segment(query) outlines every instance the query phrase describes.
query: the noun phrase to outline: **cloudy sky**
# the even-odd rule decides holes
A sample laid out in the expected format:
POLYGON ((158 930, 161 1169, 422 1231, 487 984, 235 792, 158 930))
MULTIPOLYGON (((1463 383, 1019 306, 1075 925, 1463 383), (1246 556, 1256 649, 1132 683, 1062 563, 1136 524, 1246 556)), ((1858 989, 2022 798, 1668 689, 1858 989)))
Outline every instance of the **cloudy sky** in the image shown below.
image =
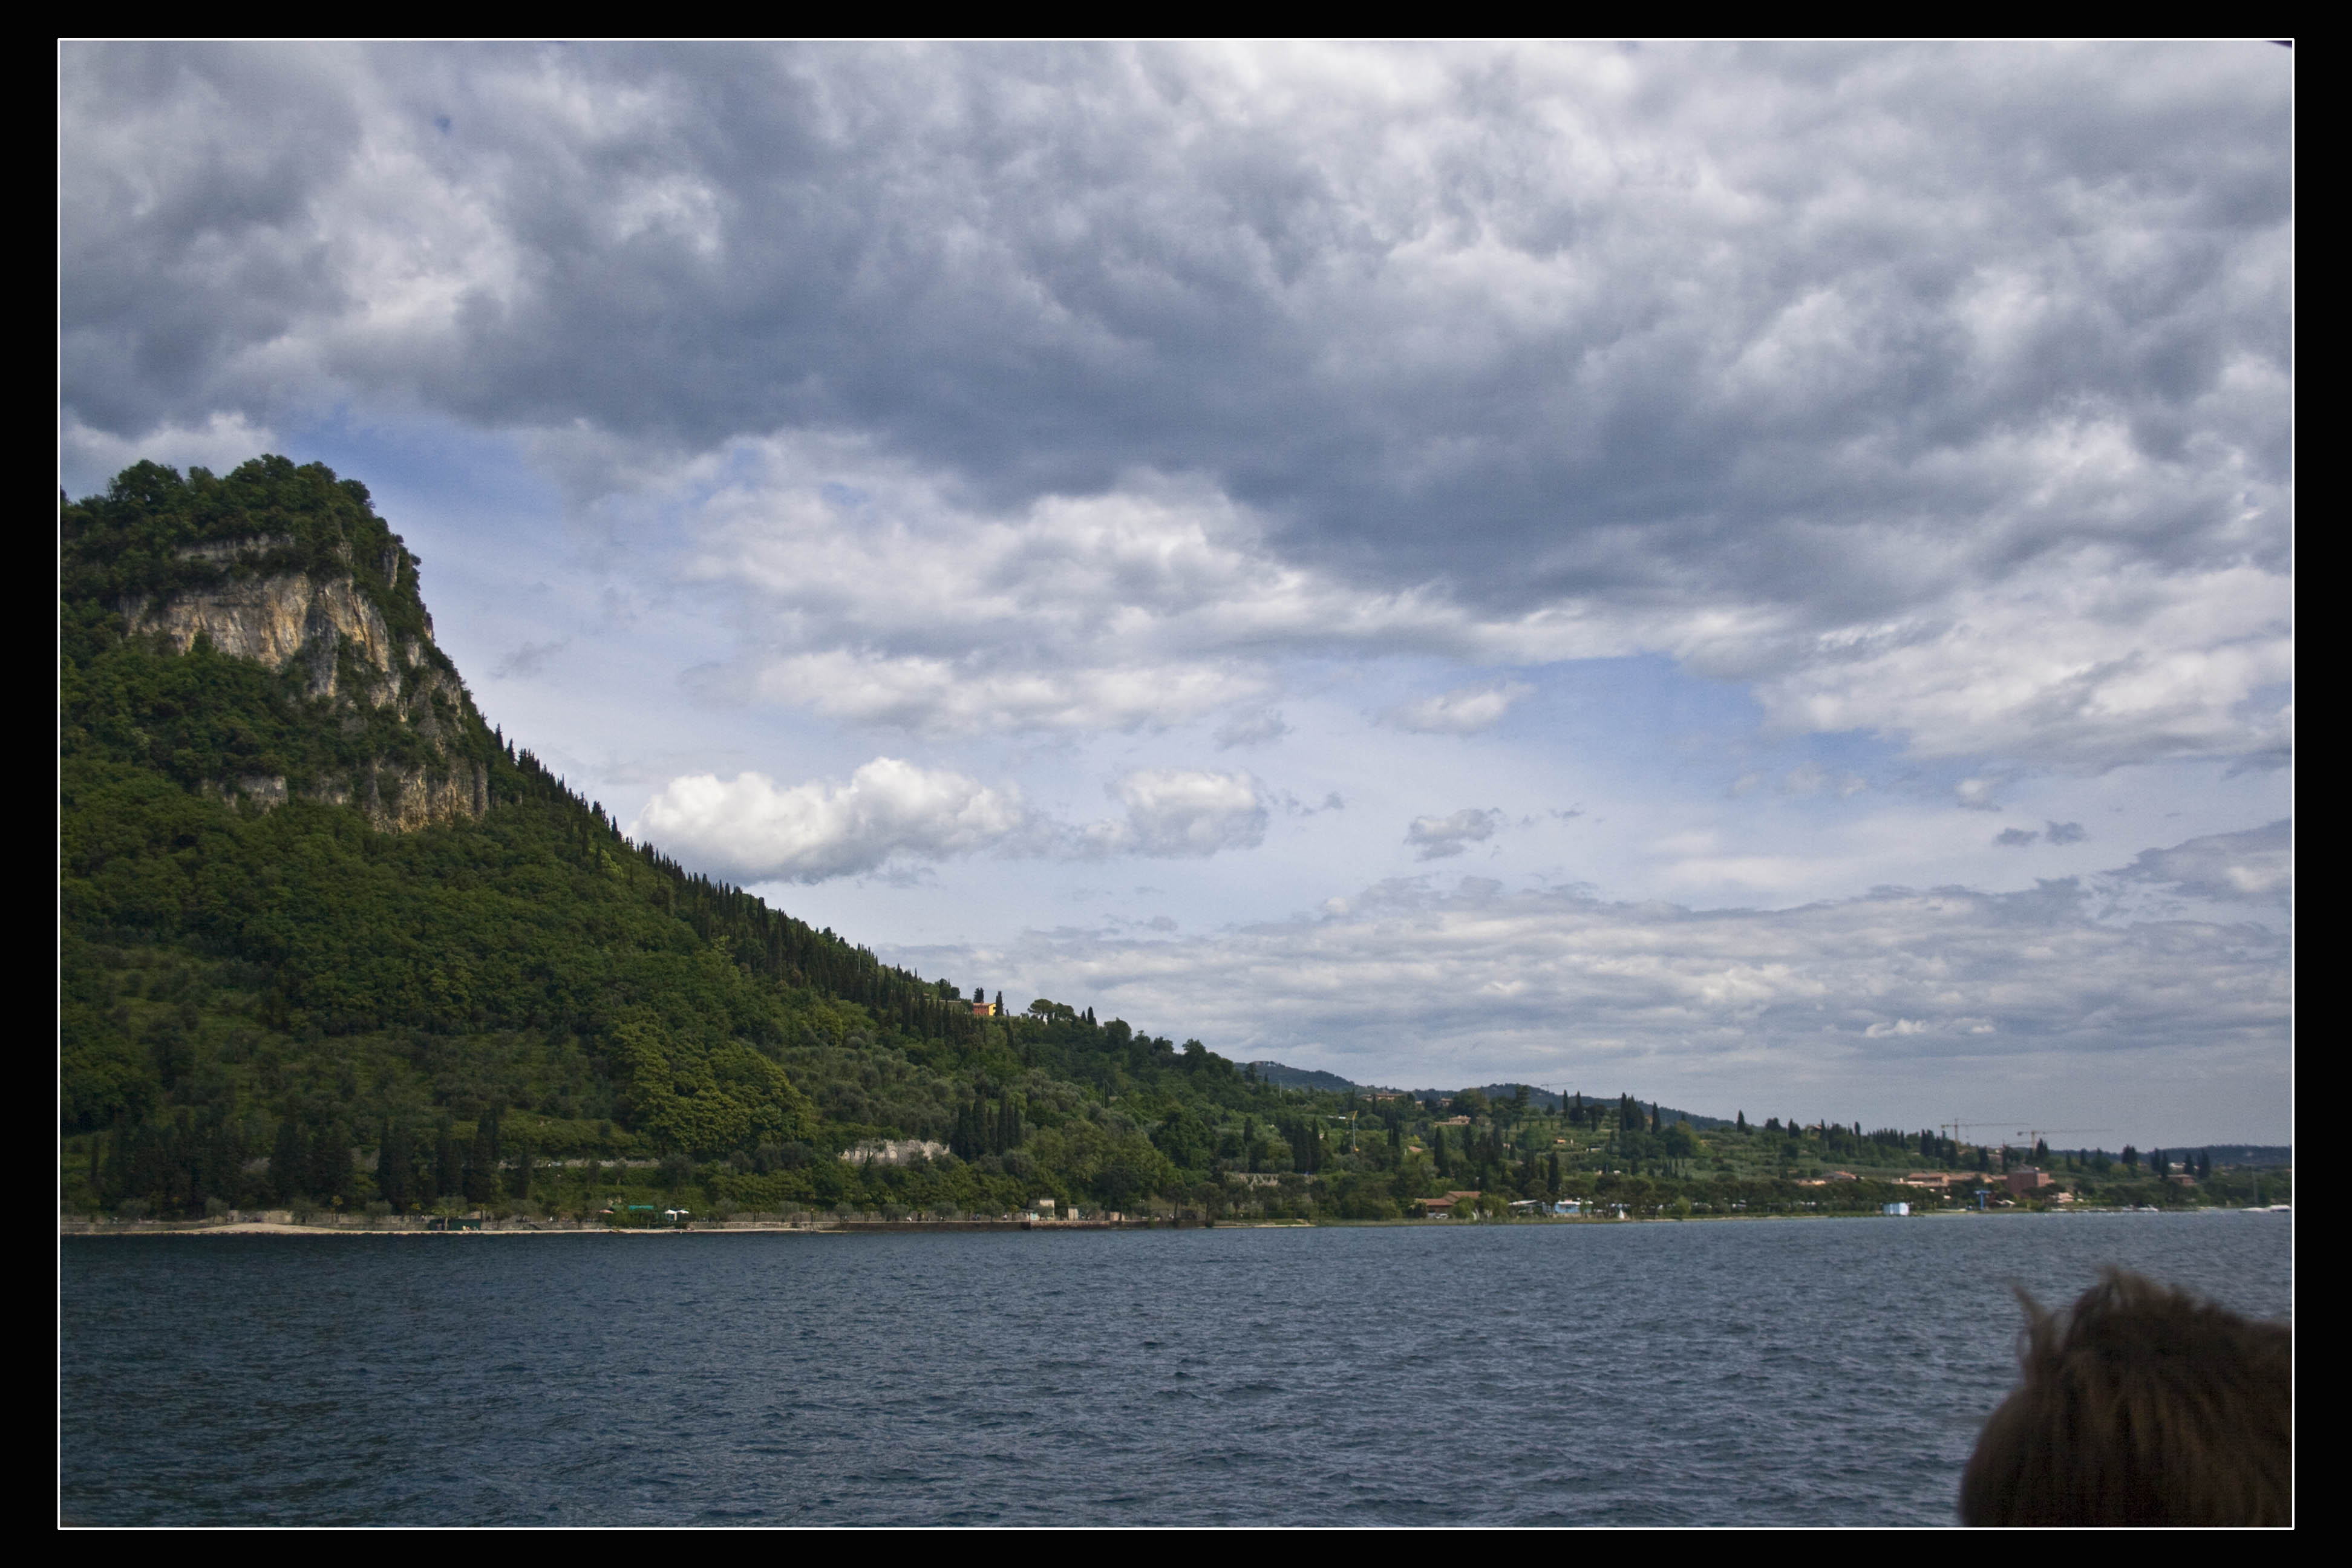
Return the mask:
POLYGON ((1220 1049, 1415 1087, 1508 1079, 1748 1114, 2086 1130, 2065 1142, 2284 1141, 2291 1126, 2291 52, 2249 43, 2068 47, 65 47, 60 53, 60 483, 79 495, 140 457, 219 468, 271 450, 362 479, 423 560, 428 602, 486 712, 646 838, 931 975, 1085 1005, 1220 1049))

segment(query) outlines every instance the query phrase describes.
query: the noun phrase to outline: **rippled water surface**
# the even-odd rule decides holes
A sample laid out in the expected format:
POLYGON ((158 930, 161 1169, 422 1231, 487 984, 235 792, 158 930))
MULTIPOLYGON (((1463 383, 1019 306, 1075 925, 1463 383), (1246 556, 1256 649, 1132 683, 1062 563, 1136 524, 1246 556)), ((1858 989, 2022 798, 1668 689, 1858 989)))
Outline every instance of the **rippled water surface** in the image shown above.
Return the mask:
POLYGON ((2070 1298, 2114 1261, 2267 1316, 2289 1310, 2291 1226, 2287 1215, 2206 1214, 1729 1223, 912 1236, 658 1235, 69 1238, 62 1244, 61 1510, 68 1521, 119 1523, 1321 1524, 1947 1523, 1974 1430, 2011 1381, 2015 1280, 2050 1302, 2070 1298))

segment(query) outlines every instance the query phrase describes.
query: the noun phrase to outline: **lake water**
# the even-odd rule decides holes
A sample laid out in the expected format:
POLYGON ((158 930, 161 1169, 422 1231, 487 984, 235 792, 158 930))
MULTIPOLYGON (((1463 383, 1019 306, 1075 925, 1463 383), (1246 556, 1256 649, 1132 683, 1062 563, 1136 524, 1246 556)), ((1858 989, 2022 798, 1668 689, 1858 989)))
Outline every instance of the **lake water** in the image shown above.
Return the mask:
POLYGON ((2265 1317, 2290 1310, 2292 1230, 2287 1214, 2215 1213, 1724 1223, 990 1234, 67 1238, 61 1245, 61 1514, 71 1522, 132 1524, 1947 1524, 1977 1426, 2011 1384, 2017 1313, 2011 1281, 2061 1302, 2117 1262, 2265 1317))

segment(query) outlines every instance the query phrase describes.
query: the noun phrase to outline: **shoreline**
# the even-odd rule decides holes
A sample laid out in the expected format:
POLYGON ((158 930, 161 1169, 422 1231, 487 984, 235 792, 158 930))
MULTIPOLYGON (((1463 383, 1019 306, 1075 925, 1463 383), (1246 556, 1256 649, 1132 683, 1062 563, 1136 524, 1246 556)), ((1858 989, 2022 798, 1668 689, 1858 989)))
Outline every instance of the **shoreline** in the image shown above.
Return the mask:
MULTIPOLYGON (((408 1237, 469 1236, 585 1236, 940 1234, 1135 1230, 1385 1228, 1404 1227, 1468 1229, 1495 1226, 1550 1227, 1663 1224, 1751 1223, 1770 1221, 1998 1218, 2000 1215, 1955 1209, 1895 1217, 1873 1213, 1693 1216, 1689 1219, 1639 1219, 1591 1216, 1476 1223, 1421 1219, 1315 1221, 1205 1221, 1198 1219, 1065 1220, 839 1220, 718 1224, 684 1227, 517 1223, 485 1220, 477 1227, 437 1230, 411 1226, 310 1225, 268 1220, 211 1222, 60 1223, 58 1237, 137 1237, 237 1236, 408 1237)), ((2044 1216, 2158 1214, 2292 1214, 2291 1205, 2263 1207, 2212 1207, 2157 1211, 2115 1208, 2083 1208, 2044 1211, 2044 1216)), ((2008 1217, 2029 1216, 2035 1211, 2009 1211, 2008 1217)))

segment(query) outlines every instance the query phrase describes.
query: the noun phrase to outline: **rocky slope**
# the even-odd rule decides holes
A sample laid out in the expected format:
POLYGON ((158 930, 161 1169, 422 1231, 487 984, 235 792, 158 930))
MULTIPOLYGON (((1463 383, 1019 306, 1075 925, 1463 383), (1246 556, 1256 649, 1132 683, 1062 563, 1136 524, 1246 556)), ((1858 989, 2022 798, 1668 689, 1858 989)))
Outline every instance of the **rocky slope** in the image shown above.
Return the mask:
POLYGON ((417 594, 415 560, 369 508, 364 489, 278 459, 261 459, 221 481, 198 469, 186 482, 131 469, 116 483, 102 517, 85 516, 65 542, 68 597, 79 576, 102 594, 127 633, 177 656, 198 650, 254 664, 280 679, 276 695, 289 719, 314 729, 330 726, 351 741, 339 756, 288 759, 293 766, 230 767, 188 783, 203 793, 265 811, 296 795, 359 807, 376 827, 402 832, 485 814, 490 802, 479 719, 452 664, 433 644, 431 619, 417 594), (256 528, 275 516, 288 526, 256 528))

